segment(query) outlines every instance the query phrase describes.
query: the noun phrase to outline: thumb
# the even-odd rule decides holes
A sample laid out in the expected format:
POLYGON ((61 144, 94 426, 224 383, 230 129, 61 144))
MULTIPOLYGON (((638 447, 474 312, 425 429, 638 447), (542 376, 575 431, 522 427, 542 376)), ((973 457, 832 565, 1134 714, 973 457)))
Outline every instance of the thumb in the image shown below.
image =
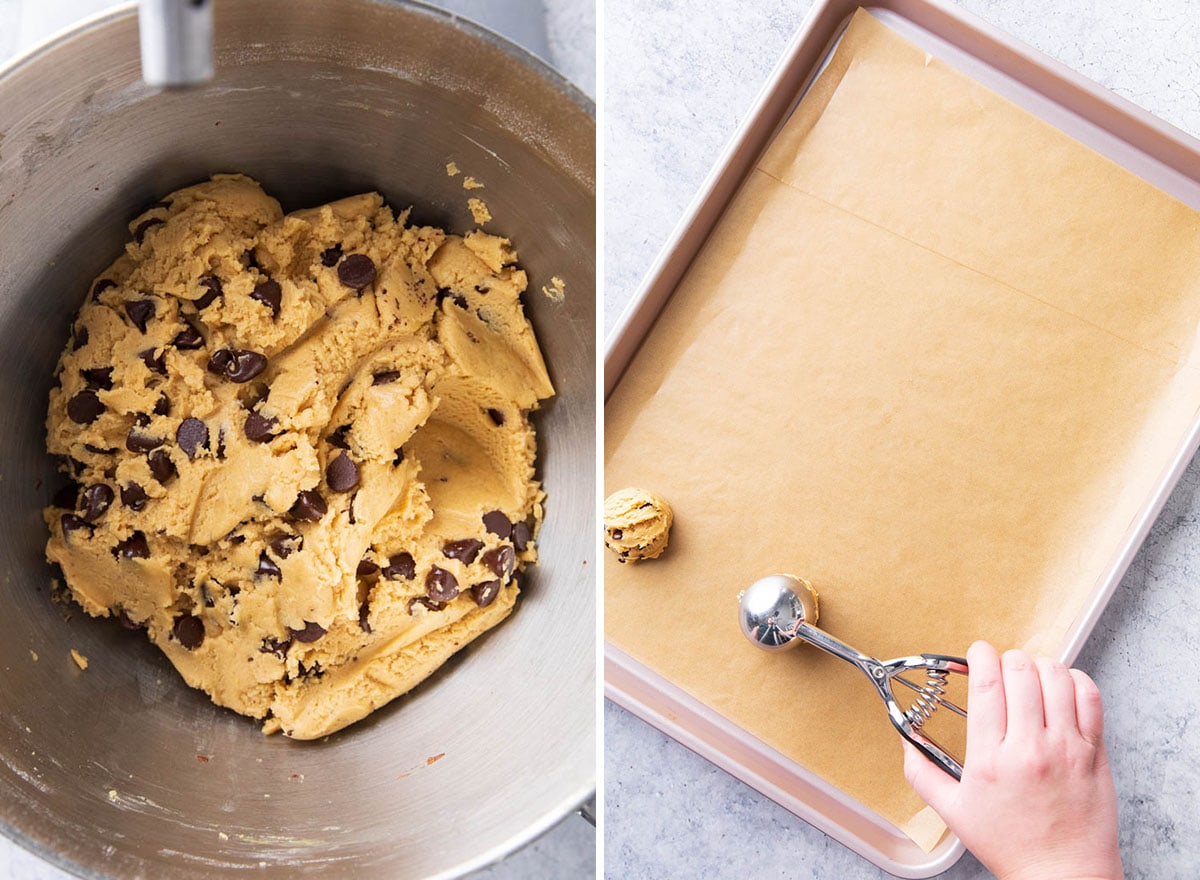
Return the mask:
POLYGON ((956 793, 959 783, 937 766, 906 740, 902 740, 904 752, 904 773, 906 778, 920 797, 940 815, 945 815, 942 808, 949 806, 956 793))

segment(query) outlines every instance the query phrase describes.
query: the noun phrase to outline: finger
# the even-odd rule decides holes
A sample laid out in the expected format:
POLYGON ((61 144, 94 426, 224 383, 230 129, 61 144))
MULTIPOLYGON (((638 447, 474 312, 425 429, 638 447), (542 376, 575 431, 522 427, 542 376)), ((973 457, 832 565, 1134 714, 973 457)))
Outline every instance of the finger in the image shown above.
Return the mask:
POLYGON ((938 767, 910 743, 906 740, 902 740, 904 751, 904 772, 906 778, 920 797, 940 815, 945 815, 945 810, 955 795, 959 783, 938 767))
POLYGON ((1007 721, 1005 739, 1036 737, 1045 727, 1041 686, 1036 667, 1028 655, 1024 651, 1012 650, 1005 652, 1001 659, 1002 674, 1005 694, 1007 721))
POLYGON ((968 649, 967 656, 969 672, 968 686, 967 751, 967 765, 971 764, 971 754, 990 752, 1003 740, 1006 727, 1006 708, 1000 658, 994 647, 983 641, 977 641, 968 649))
POLYGON ((1077 728, 1076 721, 1076 702, 1075 683, 1067 667, 1060 662, 1043 657, 1036 660, 1036 666, 1041 687, 1045 727, 1049 730, 1068 731, 1075 732, 1077 728))
POLYGON ((1077 669, 1070 669, 1070 675, 1074 682, 1074 701, 1077 727, 1081 736, 1098 748, 1103 748, 1103 710, 1102 699, 1098 688, 1087 674, 1077 669))

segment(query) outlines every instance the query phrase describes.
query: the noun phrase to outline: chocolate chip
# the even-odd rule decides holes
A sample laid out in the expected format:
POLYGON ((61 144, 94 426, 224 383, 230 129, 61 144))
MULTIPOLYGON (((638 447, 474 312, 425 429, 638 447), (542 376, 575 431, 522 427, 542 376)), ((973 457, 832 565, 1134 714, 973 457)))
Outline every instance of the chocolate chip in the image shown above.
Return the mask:
POLYGON ((81 374, 89 388, 100 390, 112 390, 112 377, 113 367, 87 369, 81 370, 81 374))
POLYGON ((129 430, 126 441, 126 447, 130 452, 139 453, 149 452, 163 445, 166 439, 139 432, 136 427, 129 430))
POLYGON ((225 440, 225 431, 224 426, 221 426, 218 431, 218 439, 216 453, 218 460, 224 460, 226 455, 225 440))
POLYGON ((91 297, 94 302, 100 302, 100 295, 105 291, 117 287, 116 282, 110 279, 99 279, 92 288, 91 297))
POLYGON ((195 350, 204 347, 204 340, 202 335, 195 326, 188 325, 173 338, 172 343, 177 349, 184 350, 195 350))
POLYGON ((514 546, 517 552, 524 552, 528 545, 532 537, 532 532, 530 526, 525 521, 515 523, 513 531, 512 538, 514 546))
POLYGON ((394 452, 393 466, 395 467, 403 463, 405 456, 402 448, 396 448, 394 452))
POLYGON ((244 425, 244 432, 247 438, 253 442, 262 443, 269 441, 276 436, 274 432, 278 425, 278 419, 271 417, 266 417, 257 412, 252 411, 247 415, 244 425))
POLYGON ((281 308, 282 292, 280 284, 272 278, 258 284, 250 295, 255 300, 267 306, 271 311, 273 319, 277 316, 281 308))
POLYGON ((204 641, 205 631, 203 620, 199 617, 184 613, 175 619, 172 630, 175 637, 185 649, 194 650, 200 647, 204 641))
POLYGON ((145 628, 145 624, 133 620, 124 609, 119 609, 117 616, 118 622, 123 629, 133 631, 140 630, 145 628))
POLYGON ((87 345, 89 340, 89 335, 88 328, 85 326, 80 328, 75 335, 75 339, 72 346, 72 351, 77 351, 87 345))
POLYGON ((166 416, 170 414, 171 408, 170 400, 165 393, 161 393, 153 409, 154 415, 166 416))
POLYGON ((151 300, 135 300, 125 304, 125 312, 132 323, 144 334, 147 329, 148 322, 155 316, 156 310, 155 302, 151 300))
POLYGON ((236 383, 243 383, 251 380, 266 368, 268 361, 264 355, 253 351, 243 350, 220 349, 212 355, 207 366, 208 371, 236 383))
POLYGON ((139 427, 145 427, 149 425, 151 421, 149 414, 138 412, 134 416, 135 425, 139 427))
POLYGON ((349 451, 349 443, 347 436, 351 426, 347 424, 339 427, 329 434, 326 439, 329 444, 349 451))
POLYGON ((393 383, 401 377, 401 373, 395 369, 374 374, 372 382, 373 385, 379 385, 393 383))
POLYGON ((356 290, 361 290, 374 281, 376 274, 376 266, 368 256, 361 254, 351 254, 343 259, 337 269, 339 280, 346 286, 356 290))
POLYGON ((465 311, 468 307, 468 302, 464 296, 460 294, 455 294, 452 300, 454 305, 465 311))
POLYGON ((84 448, 89 452, 98 455, 109 455, 114 454, 119 450, 116 448, 107 448, 99 447, 89 443, 85 443, 84 448))
POLYGON ((427 597, 422 596, 411 598, 408 604, 408 609, 410 616, 413 612, 414 606, 419 605, 423 606, 432 611, 440 611, 445 607, 445 603, 433 600, 427 597))
POLYGON ((471 595, 478 607, 486 607, 492 603, 498 595, 502 586, 501 580, 491 580, 473 585, 470 589, 471 595))
POLYGON ((365 600, 360 604, 359 613, 359 621, 360 629, 365 633, 370 634, 372 631, 369 621, 369 601, 365 600))
POLYGON ((262 653, 269 653, 274 654, 281 659, 285 658, 286 653, 292 642, 291 638, 284 640, 277 640, 273 638, 265 638, 259 650, 262 653))
POLYGON ((71 532, 87 529, 90 533, 94 527, 83 519, 75 514, 64 514, 61 519, 60 523, 64 540, 68 540, 68 537, 71 532))
POLYGON ((438 602, 447 602, 455 598, 458 594, 458 582, 452 573, 433 565, 425 580, 428 597, 438 602))
POLYGON ((466 566, 473 562, 483 546, 483 541, 471 538, 448 542, 443 545, 442 552, 448 558, 461 560, 466 566))
POLYGON ((311 522, 317 522, 327 513, 327 506, 322 496, 315 490, 304 490, 299 493, 295 502, 289 511, 290 516, 298 521, 311 522))
POLYGON ((148 369, 154 372, 165 376, 167 373, 165 362, 165 352, 162 352, 155 356, 155 349, 148 349, 138 353, 138 357, 144 362, 148 369))
POLYGON ((623 530, 619 528, 613 528, 610 532, 612 539, 619 541, 623 539, 623 530))
POLYGON ((149 468, 155 479, 164 484, 177 475, 177 470, 168 453, 164 450, 159 450, 151 453, 148 459, 149 468))
POLYGON ((302 536, 285 533, 278 533, 270 539, 269 546, 276 556, 282 559, 286 558, 296 551, 302 546, 302 536))
POLYGON ((127 539, 117 544, 113 551, 114 557, 130 559, 141 558, 149 558, 150 552, 146 537, 141 531, 136 531, 127 539))
POLYGON ((504 425, 506 420, 505 414, 500 410, 493 408, 488 408, 487 413, 495 425, 499 427, 504 425))
POLYGON ((294 640, 303 643, 311 643, 318 640, 325 635, 327 631, 317 623, 305 621, 305 627, 301 630, 289 629, 294 640))
POLYGON ((415 560, 409 552, 402 552, 390 557, 388 566, 382 569, 383 576, 390 581, 399 579, 410 580, 415 577, 415 560))
POLYGON ((358 467, 345 452, 342 452, 327 465, 326 472, 326 482, 333 491, 341 493, 347 492, 357 486, 359 481, 359 471, 358 467))
POLYGON ((512 547, 508 545, 502 545, 486 552, 480 561, 499 578, 506 581, 513 571, 515 564, 515 553, 512 547))
POLYGON ((52 499, 52 506, 64 510, 71 511, 75 510, 79 496, 80 486, 77 482, 71 481, 56 491, 52 499))
POLYGON ((508 517, 502 512, 498 510, 493 510, 483 515, 482 521, 489 533, 494 534, 504 540, 509 539, 512 533, 513 527, 512 523, 508 517))
POLYGON ((218 297, 223 295, 223 287, 220 279, 214 276, 204 276, 199 281, 200 285, 206 288, 208 292, 204 294, 199 298, 194 301, 195 306, 198 311, 205 309, 215 301, 218 297))
POLYGON ((365 558, 358 563, 356 570, 357 577, 368 577, 376 573, 380 570, 378 565, 374 562, 365 558))
POLYGON ((243 257, 245 260, 248 267, 257 269, 261 268, 257 260, 256 252, 254 248, 252 248, 245 251, 243 257))
POLYGON ((142 244, 148 231, 155 226, 165 223, 164 219, 151 218, 144 221, 137 226, 134 232, 134 239, 138 244, 142 244))
POLYGON ((113 489, 106 484, 100 483, 88 487, 83 493, 83 499, 84 509, 83 518, 90 522, 95 522, 110 506, 115 496, 113 489))
POLYGON ((179 446, 188 456, 189 460, 193 460, 199 449, 203 448, 207 449, 209 445, 209 429, 204 421, 190 416, 182 422, 177 430, 176 439, 179 446))
POLYGON ((282 572, 276 563, 263 551, 260 555, 257 569, 255 573, 255 577, 273 577, 277 579, 282 579, 282 572))
POLYGON ((149 499, 147 494, 142 486, 135 482, 130 482, 121 488, 121 498, 122 504, 134 511, 139 511, 144 508, 149 499))
POLYGON ((71 420, 78 424, 89 424, 106 411, 106 407, 99 399, 95 391, 88 389, 78 393, 69 400, 66 407, 67 413, 71 420))
POLYGON ((320 255, 320 260, 325 267, 333 267, 342 259, 342 249, 339 245, 335 245, 323 251, 320 255))

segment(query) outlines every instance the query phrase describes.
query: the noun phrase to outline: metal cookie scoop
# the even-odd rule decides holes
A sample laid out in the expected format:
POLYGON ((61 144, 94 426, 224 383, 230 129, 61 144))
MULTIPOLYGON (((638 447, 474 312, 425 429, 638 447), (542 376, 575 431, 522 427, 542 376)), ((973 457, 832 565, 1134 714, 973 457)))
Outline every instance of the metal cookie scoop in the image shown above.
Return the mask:
POLYGON ((962 767, 956 760, 920 731, 925 723, 941 705, 965 719, 967 712, 945 697, 946 683, 950 673, 968 674, 967 662, 963 658, 934 654, 924 654, 883 661, 865 655, 816 627, 817 611, 816 594, 808 582, 790 575, 776 574, 755 581, 739 595, 739 624, 747 638, 761 648, 771 651, 791 648, 803 640, 856 666, 872 681, 885 704, 891 722, 901 735, 943 770, 956 779, 961 779, 962 767), (903 709, 895 697, 894 680, 917 692, 910 708, 903 709), (923 672, 926 680, 920 685, 900 676, 906 672, 923 672))

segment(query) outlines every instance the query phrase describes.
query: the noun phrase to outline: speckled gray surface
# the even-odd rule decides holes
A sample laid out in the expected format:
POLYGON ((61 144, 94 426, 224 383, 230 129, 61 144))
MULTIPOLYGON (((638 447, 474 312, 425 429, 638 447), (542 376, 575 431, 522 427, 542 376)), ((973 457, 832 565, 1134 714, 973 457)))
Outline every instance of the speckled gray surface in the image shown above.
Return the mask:
MULTIPOLYGON (((605 325, 613 325, 812 3, 807 0, 761 0, 703 4, 679 0, 607 0, 604 11, 605 325)), ((1077 663, 1096 678, 1106 699, 1108 738, 1120 802, 1120 841, 1129 879, 1200 877, 1200 845, 1192 821, 1200 773, 1200 725, 1194 724, 1200 700, 1188 674, 1200 658, 1200 465, 1193 462, 1119 588, 1077 663)), ((738 877, 873 878, 888 876, 770 801, 613 704, 605 704, 605 875, 612 878, 738 877)), ((1183 129, 1200 135, 1200 7, 1190 0, 1069 0, 962 0, 959 5, 1183 129)), ((991 876, 969 854, 943 876, 960 880, 991 876)))
MULTIPOLYGON (((526 8, 536 15, 544 13, 544 21, 530 31, 529 47, 543 56, 588 95, 594 96, 596 80, 595 47, 595 6, 590 0, 445 0, 441 5, 465 14, 496 15, 505 3, 526 8)), ((580 878, 596 876, 596 835, 594 829, 579 817, 572 814, 542 836, 494 866, 471 874, 471 880, 540 880, 544 878, 580 878)), ((54 0, 48 3, 29 0, 0 0, 0 65, 52 35, 89 16, 118 4, 110 0, 54 0)), ((71 876, 0 836, 0 877, 10 880, 66 880, 71 876)), ((500 17, 482 22, 514 39, 524 34, 505 27, 500 17)))

